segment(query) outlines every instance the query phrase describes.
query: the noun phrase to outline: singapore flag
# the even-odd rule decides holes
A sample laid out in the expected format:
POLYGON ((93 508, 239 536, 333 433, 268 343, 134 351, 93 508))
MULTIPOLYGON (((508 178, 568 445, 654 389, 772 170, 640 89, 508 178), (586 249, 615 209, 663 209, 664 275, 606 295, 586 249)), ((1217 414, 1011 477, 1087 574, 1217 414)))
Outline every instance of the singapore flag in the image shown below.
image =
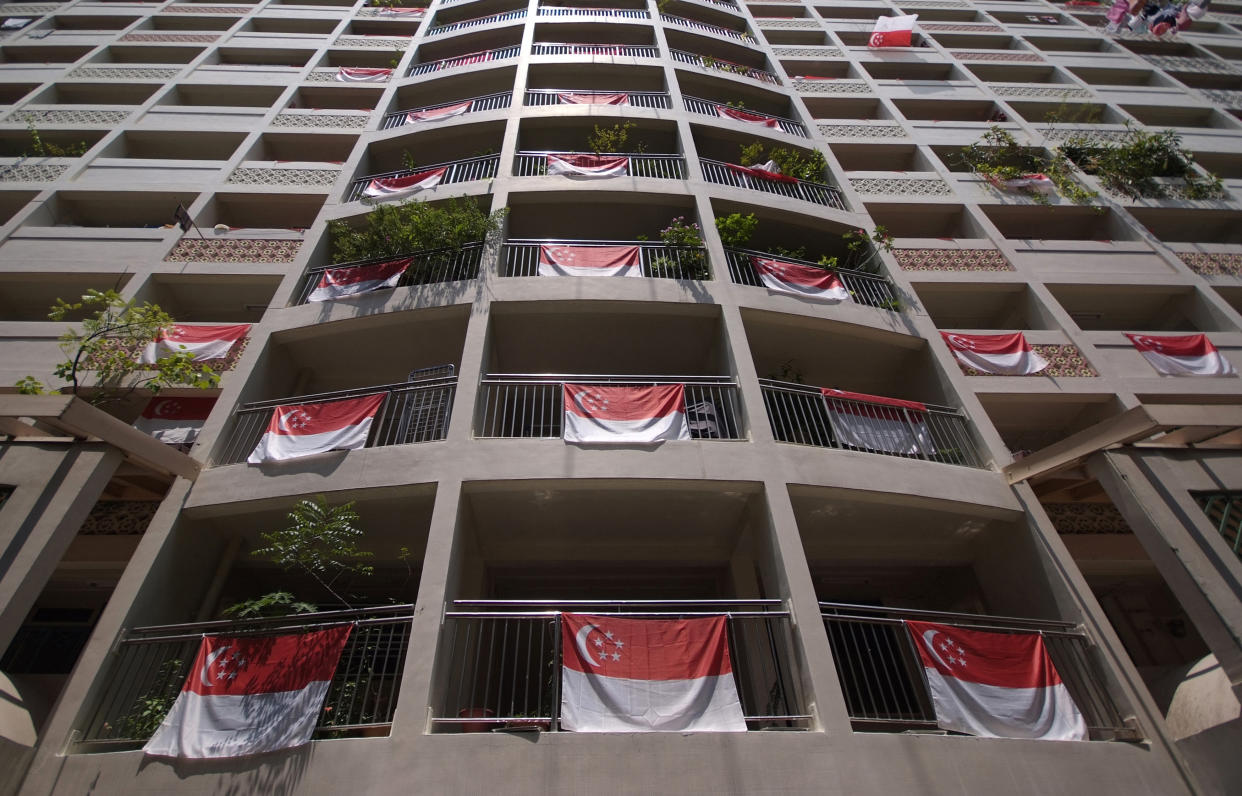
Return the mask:
POLYGON ((942 337, 960 363, 983 373, 994 375, 1030 375, 1040 372, 1049 366, 1048 361, 1032 349, 1022 333, 991 335, 971 335, 941 332, 942 337))
POLYGON ((840 443, 853 447, 902 455, 934 455, 937 451, 926 421, 927 409, 923 403, 885 397, 821 388, 833 433, 840 443))
POLYGON ((608 178, 627 175, 629 165, 629 158, 624 156, 601 156, 589 154, 567 154, 563 155, 547 155, 547 174, 572 177, 595 178, 608 178))
POLYGON ((412 261, 411 257, 376 264, 346 268, 330 268, 322 272, 318 282, 306 299, 310 302, 319 302, 338 299, 383 289, 395 287, 412 261))
POLYGON ((906 621, 924 669, 940 728, 979 736, 1051 740, 1087 740, 1088 733, 1084 719, 1055 668, 1039 633, 1000 633, 971 630, 934 623, 906 621))
POLYGON ((234 346, 249 333, 251 326, 247 324, 224 326, 178 325, 161 330, 153 341, 145 346, 140 356, 141 364, 155 364, 160 359, 184 352, 190 353, 196 363, 226 357, 234 346))
POLYGON ((133 426, 139 430, 149 434, 159 441, 168 444, 180 444, 194 441, 202 427, 216 401, 215 397, 157 397, 151 399, 133 426))
POLYGON ((374 199, 380 199, 401 196, 436 187, 444 177, 448 167, 440 167, 400 177, 372 179, 363 191, 363 196, 374 199))
POLYGON ((621 732, 672 731, 745 732, 746 726, 732 672, 724 616, 686 619, 631 619, 566 613, 561 618, 563 659, 561 695, 561 724, 564 729, 579 732, 621 732))
POLYGON ((409 124, 423 122, 437 121, 462 115, 469 112, 473 103, 473 99, 462 102, 408 113, 404 123, 409 124))
POLYGON ((1162 376, 1236 376, 1236 369, 1216 348, 1204 334, 1176 336, 1154 336, 1127 333, 1126 335, 1141 354, 1162 376))
POLYGON ((598 276, 643 277, 639 246, 606 246, 541 245, 538 269, 539 276, 598 276))
POLYGON ((852 298, 836 273, 820 268, 772 259, 761 258, 751 255, 750 261, 764 286, 771 290, 826 301, 846 301, 852 298))
POLYGON ((179 758, 226 758, 265 753, 303 745, 310 740, 342 652, 351 631, 350 624, 309 633, 259 637, 204 636, 185 684, 165 719, 142 751, 149 755, 179 758))
POLYGON ((641 387, 564 384, 563 389, 564 414, 563 425, 563 439, 567 442, 606 443, 652 443, 670 440, 690 440, 691 436, 686 422, 684 384, 641 387))
POLYGON ((365 446, 372 422, 387 394, 379 393, 362 397, 319 403, 280 405, 274 409, 266 431, 246 461, 255 464, 292 459, 331 451, 360 449, 365 446))
POLYGON ((868 42, 868 46, 873 48, 890 47, 911 47, 913 26, 919 15, 882 16, 878 17, 872 34, 868 42))

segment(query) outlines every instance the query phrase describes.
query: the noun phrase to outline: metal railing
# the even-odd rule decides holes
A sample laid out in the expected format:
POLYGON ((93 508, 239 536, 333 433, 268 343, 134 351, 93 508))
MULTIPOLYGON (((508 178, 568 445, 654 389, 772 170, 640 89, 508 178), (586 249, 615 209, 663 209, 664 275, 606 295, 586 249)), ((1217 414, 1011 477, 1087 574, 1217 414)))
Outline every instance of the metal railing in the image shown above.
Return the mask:
MULTIPOLYGON (((599 157, 629 157, 628 176, 661 179, 686 179, 685 158, 681 155, 667 154, 613 153, 599 153, 599 157)), ((547 174, 547 157, 551 155, 570 156, 590 153, 548 151, 542 152, 524 151, 515 153, 514 164, 514 176, 542 176, 547 174)))
POLYGON ((636 19, 649 19, 651 14, 645 9, 624 9, 539 5, 538 10, 538 16, 557 16, 580 17, 585 16, 636 19))
POLYGON ((711 277, 706 250, 701 246, 670 246, 665 244, 634 241, 554 240, 511 239, 505 242, 501 275, 508 277, 539 276, 540 247, 544 245, 595 246, 638 246, 642 273, 644 277, 690 280, 705 280, 711 277))
POLYGON ((660 13, 660 21, 703 31, 716 36, 723 36, 752 44, 756 41, 748 32, 734 30, 701 22, 683 17, 664 13, 660 13))
POLYGON ((405 76, 410 77, 441 71, 452 68, 494 61, 518 56, 521 48, 518 44, 510 46, 475 52, 428 62, 412 64, 405 76))
MULTIPOLYGON (((895 311, 899 303, 892 284, 883 276, 838 267, 830 269, 838 275, 855 303, 895 311)), ((814 267, 822 267, 814 262, 752 250, 726 248, 725 252, 731 279, 734 283, 761 288, 763 284, 751 261, 752 256, 767 259, 774 259, 814 267)))
POLYGON ((671 107, 669 95, 664 92, 650 92, 616 91, 597 89, 576 90, 572 89, 526 89, 525 104, 529 106, 541 106, 562 104, 561 94, 626 94, 628 105, 632 107, 655 108, 661 108, 666 109, 671 107))
POLYGON ((648 45, 602 44, 576 43, 555 43, 533 42, 531 51, 531 55, 597 55, 623 57, 652 58, 657 58, 659 54, 658 46, 648 45))
MULTIPOLYGON (((683 102, 687 110, 693 112, 727 120, 727 117, 721 117, 716 108, 722 104, 694 97, 683 95, 683 102)), ((803 137, 809 137, 804 124, 795 120, 751 110, 744 111, 769 119, 774 120, 783 132, 803 137)))
POLYGON ((398 256, 390 256, 346 263, 318 266, 308 269, 297 294, 296 304, 307 303, 308 297, 318 284, 323 273, 330 270, 355 268, 403 259, 409 257, 413 260, 403 273, 396 287, 405 287, 418 285, 464 281, 478 278, 484 244, 478 242, 465 245, 459 248, 448 248, 420 251, 398 256))
POLYGON ((1242 493, 1234 492, 1205 492, 1191 494, 1235 555, 1242 557, 1242 493))
POLYGON ((474 97, 466 99, 391 112, 385 116, 381 124, 381 129, 389 129, 402 126, 407 123, 408 114, 430 111, 459 104, 467 101, 471 104, 464 113, 472 113, 507 108, 511 105, 512 95, 511 90, 498 93, 474 97))
POLYGON ((981 468, 983 463, 969 431, 966 417, 960 410, 928 404, 925 412, 879 403, 834 397, 826 399, 819 388, 767 379, 760 379, 765 408, 776 441, 894 456, 981 468))
POLYGON ((498 601, 455 601, 445 615, 439 651, 439 695, 432 713, 433 728, 439 732, 475 732, 506 728, 560 729, 561 611, 630 618, 670 619, 697 616, 726 616, 729 649, 735 682, 748 729, 778 728, 807 729, 811 717, 799 690, 789 613, 779 600, 710 600, 706 601, 604 600, 565 601, 553 600, 498 601))
POLYGON ((774 74, 764 70, 677 49, 670 49, 670 53, 673 59, 681 62, 738 75, 768 83, 779 84, 781 80, 774 74))
POLYGON ((147 713, 153 704, 164 703, 166 711, 180 692, 204 635, 259 636, 312 631, 350 622, 354 625, 333 677, 316 729, 316 737, 331 737, 390 726, 396 706, 414 605, 396 605, 365 609, 336 611, 245 621, 219 621, 134 628, 125 632, 114 654, 104 691, 80 731, 79 746, 86 750, 96 747, 103 752, 120 745, 132 746, 146 742, 164 716, 147 713))
POLYGON ((496 176, 500 157, 498 153, 453 161, 423 165, 414 170, 406 169, 363 176, 353 181, 346 193, 345 202, 357 201, 363 198, 365 190, 372 180, 397 178, 444 167, 448 168, 438 183, 442 185, 477 180, 490 179, 496 176))
POLYGON ((365 448, 441 440, 446 436, 456 384, 456 376, 448 376, 408 382, 286 398, 244 404, 235 411, 232 426, 216 465, 236 464, 246 460, 265 432, 275 407, 325 402, 359 397, 383 392, 388 394, 374 418, 365 448))
POLYGON ((427 36, 435 36, 443 33, 489 24, 525 18, 527 9, 519 9, 471 19, 437 25, 428 28, 425 34, 427 36))
POLYGON ((564 383, 619 386, 648 386, 662 384, 683 384, 685 388, 685 415, 691 438, 698 440, 711 439, 738 440, 743 438, 739 394, 735 383, 725 378, 694 376, 647 377, 643 376, 488 374, 482 378, 475 438, 562 438, 564 383))
POLYGON ((845 211, 845 205, 840 191, 833 186, 797 179, 790 181, 751 176, 747 173, 730 168, 731 164, 706 158, 699 158, 704 178, 708 182, 739 188, 754 190, 801 200, 845 211))
POLYGON ((820 607, 848 713, 855 728, 893 731, 936 727, 936 718, 920 658, 903 620, 929 621, 957 627, 995 632, 1040 633, 1055 667, 1083 716, 1093 740, 1138 739, 1137 730, 1129 724, 1109 691, 1088 637, 1074 623, 907 609, 891 609, 849 604, 821 602, 820 607))

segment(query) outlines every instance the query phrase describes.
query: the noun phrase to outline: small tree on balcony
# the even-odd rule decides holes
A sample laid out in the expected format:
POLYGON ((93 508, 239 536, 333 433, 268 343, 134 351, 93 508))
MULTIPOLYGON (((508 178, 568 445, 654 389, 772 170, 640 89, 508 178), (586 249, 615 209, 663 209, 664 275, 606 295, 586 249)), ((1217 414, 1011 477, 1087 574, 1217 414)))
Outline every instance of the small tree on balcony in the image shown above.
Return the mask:
POLYGON ((1193 153, 1182 145, 1181 137, 1173 129, 1153 133, 1127 126, 1123 139, 1115 143, 1102 143, 1081 135, 1071 137, 1057 150, 1061 156, 1087 173, 1097 177, 1107 191, 1131 198, 1149 198, 1217 199, 1225 197, 1225 190, 1219 177, 1209 172, 1200 173, 1196 168, 1193 153), (1181 182, 1173 185, 1159 182, 1159 178, 1172 178, 1181 182))
POLYGON ((456 199, 434 205, 420 200, 410 200, 397 204, 381 204, 370 210, 361 229, 341 220, 328 222, 334 264, 391 256, 395 257, 432 249, 460 250, 464 245, 488 240, 499 232, 506 210, 502 209, 488 215, 473 201, 456 199))
MULTIPOLYGON (((1049 178, 1058 194, 1076 204, 1088 204, 1099 195, 1084 187, 1073 178, 1073 167, 1061 150, 1050 156, 1038 149, 1020 146, 1013 135, 999 126, 993 126, 977 142, 961 149, 959 156, 960 163, 995 186, 1003 186, 1006 181, 1022 179, 1028 175, 1041 174, 1049 178)), ((1046 195, 1031 191, 1020 191, 1036 203, 1046 205, 1051 202, 1046 195)))
POLYGON ((770 146, 759 140, 740 147, 739 164, 748 167, 774 160, 781 174, 801 180, 819 183, 823 181, 827 165, 824 155, 818 150, 807 151, 791 148, 770 146))

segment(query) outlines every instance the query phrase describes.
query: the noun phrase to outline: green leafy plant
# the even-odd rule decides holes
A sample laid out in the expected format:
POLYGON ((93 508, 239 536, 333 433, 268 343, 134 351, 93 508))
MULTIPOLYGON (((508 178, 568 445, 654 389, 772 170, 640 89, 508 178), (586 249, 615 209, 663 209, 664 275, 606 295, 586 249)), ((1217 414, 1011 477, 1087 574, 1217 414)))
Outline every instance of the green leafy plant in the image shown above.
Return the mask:
POLYGON ((736 212, 725 216, 717 216, 714 221, 723 246, 733 248, 745 248, 750 241, 759 223, 757 217, 752 213, 744 215, 736 212))
MULTIPOLYGON (((1043 174, 1049 178, 1059 195, 1076 204, 1087 204, 1097 197, 1097 193, 1084 187, 1074 178, 1072 164, 1059 152, 1049 156, 1038 150, 1020 146, 1012 134, 998 126, 993 126, 976 142, 960 150, 960 163, 998 188, 1004 181, 1018 179, 1030 174, 1043 174)), ((1035 192, 1023 191, 1033 202, 1046 205, 1050 203, 1048 196, 1035 192)))
POLYGON ((418 164, 412 155, 409 150, 403 149, 401 153, 402 168, 409 171, 416 171, 418 168, 418 164))
POLYGON ((726 101, 725 106, 729 108, 740 110, 745 110, 746 106, 744 102, 740 100, 735 101, 731 100, 730 101, 726 101))
POLYGON ((31 141, 31 150, 34 155, 44 157, 80 157, 89 149, 89 145, 83 141, 63 147, 57 145, 49 141, 44 141, 39 131, 32 122, 28 122, 27 127, 31 141))
POLYGON ((178 657, 164 661, 157 672, 154 685, 136 698, 128 714, 121 718, 114 727, 104 727, 114 731, 116 738, 143 740, 151 737, 159 727, 171 708, 183 685, 184 661, 178 657))
MULTIPOLYGON (((140 364, 138 354, 145 345, 154 340, 160 331, 174 325, 174 319, 157 305, 123 299, 117 291, 90 289, 76 303, 58 299, 47 316, 53 321, 63 321, 85 309, 89 312, 80 322, 80 328, 70 328, 60 338, 60 349, 67 358, 55 366, 54 375, 69 383, 73 395, 80 395, 85 372, 93 372, 95 381, 89 395, 82 395, 93 404, 100 405, 125 397, 138 388, 157 393, 165 387, 179 385, 203 389, 215 387, 219 382, 219 374, 207 366, 195 363, 192 353, 181 351, 160 359, 153 365, 140 364)), ((38 380, 28 375, 17 383, 18 391, 24 394, 44 394, 48 389, 38 380)))
POLYGON ((1057 150, 1063 157, 1087 173, 1097 177, 1105 189, 1112 193, 1133 198, 1157 198, 1218 199, 1226 194, 1220 178, 1210 173, 1201 173, 1196 169, 1193 153, 1182 146, 1181 137, 1173 130, 1150 132, 1128 126, 1120 142, 1099 142, 1082 135, 1072 136, 1057 150), (1160 182, 1158 178, 1174 178, 1181 181, 1180 185, 1170 185, 1160 182))
POLYGON ((685 223, 685 216, 680 216, 671 220, 668 226, 660 231, 660 238, 664 245, 674 251, 653 258, 650 264, 651 276, 662 277, 704 279, 709 275, 705 253, 702 249, 703 243, 701 229, 697 223, 685 223))
POLYGON ((498 233, 507 210, 503 209, 487 214, 473 201, 455 199, 434 205, 418 200, 411 200, 398 204, 380 204, 368 213, 363 227, 359 229, 344 221, 329 221, 328 226, 334 264, 388 256, 397 256, 425 250, 445 248, 459 250, 467 244, 488 240, 498 233))
POLYGON ((311 603, 298 600, 292 593, 284 591, 276 591, 234 604, 226 608, 221 612, 224 617, 244 620, 257 618, 276 617, 315 612, 318 607, 311 603))
POLYGON ((633 121, 627 121, 622 124, 615 124, 611 127, 594 126, 593 131, 587 138, 587 148, 595 154, 632 152, 641 153, 646 153, 646 144, 635 140, 630 150, 630 132, 638 126, 633 121))
POLYGON ((763 142, 757 140, 740 148, 739 165, 750 166, 764 163, 770 160, 776 163, 782 174, 806 181, 822 183, 827 165, 824 155, 818 150, 807 151, 783 147, 771 147, 763 142))

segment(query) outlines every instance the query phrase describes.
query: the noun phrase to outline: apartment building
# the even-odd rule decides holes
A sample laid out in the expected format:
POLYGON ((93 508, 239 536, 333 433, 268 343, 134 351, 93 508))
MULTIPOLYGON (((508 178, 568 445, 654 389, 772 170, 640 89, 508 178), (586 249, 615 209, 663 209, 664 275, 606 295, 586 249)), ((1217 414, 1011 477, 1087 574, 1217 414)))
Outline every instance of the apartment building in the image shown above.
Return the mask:
POLYGON ((104 2, 5 3, 0 63, 0 385, 52 377, 64 324, 46 320, 49 305, 96 288, 159 304, 182 325, 249 328, 217 366, 218 389, 162 391, 168 401, 215 399, 193 442, 170 445, 140 430, 149 395, 140 392, 98 408, 70 395, 0 395, 0 789, 17 793, 780 793, 1238 793, 1242 777, 1233 752, 1242 733, 1241 378, 1162 375, 1129 337, 1207 335, 1223 370, 1242 366, 1242 9, 1221 1, 1179 34, 1105 33, 1107 7, 1079 0, 592 0, 434 0, 427 8, 370 6, 365 0, 104 2), (746 733, 585 733, 560 726, 561 612, 664 618, 724 615, 746 733), (171 762, 140 751, 190 672, 202 636, 307 630, 353 623, 310 745, 252 758, 171 762), (1089 741, 970 737, 941 729, 907 619, 1006 633, 1038 633, 1084 720, 1089 741), (1193 200, 1158 173, 1159 197, 1117 193, 1101 175, 1069 170, 1080 194, 1019 192, 964 159, 963 149, 1000 130, 1036 162, 1067 142, 1089 150, 1171 128, 1220 190, 1193 200), (331 284, 358 284, 395 255, 343 258, 333 236, 408 198, 505 214, 497 234, 459 246, 411 250, 374 290, 322 301, 331 284), (354 505, 373 573, 344 576, 338 602, 311 578, 252 555, 299 501, 316 496, 354 505), (678 386, 688 437, 657 445, 566 442, 565 387, 678 386), (275 462, 248 463, 277 410, 383 395, 361 447, 275 462), (963 365, 949 344, 1016 332, 1029 375, 996 375, 963 365), (279 589, 316 604, 317 613, 250 621, 222 616, 225 607, 279 589), (917 13, 910 46, 868 47, 877 18, 917 13), (835 263, 830 283, 791 294, 780 275, 835 263), (573 259, 608 260, 623 278, 575 277, 573 259))

